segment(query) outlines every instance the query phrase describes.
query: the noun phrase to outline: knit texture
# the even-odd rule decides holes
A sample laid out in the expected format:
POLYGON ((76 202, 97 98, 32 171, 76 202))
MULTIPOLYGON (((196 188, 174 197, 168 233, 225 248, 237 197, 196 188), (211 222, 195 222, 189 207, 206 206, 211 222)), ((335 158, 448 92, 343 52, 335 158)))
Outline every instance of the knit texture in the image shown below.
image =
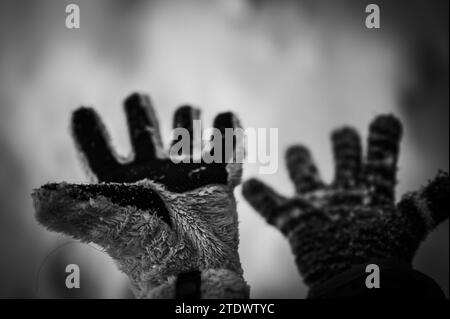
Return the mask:
MULTIPOLYGON (((81 108, 75 111, 72 117, 72 131, 78 148, 86 161, 87 166, 99 182, 94 184, 79 184, 57 183, 47 184, 34 191, 33 196, 37 220, 50 230, 63 233, 85 242, 93 242, 101 246, 115 261, 118 266, 130 279, 132 288, 137 298, 163 298, 176 296, 163 287, 171 287, 178 274, 198 269, 207 280, 201 283, 202 298, 219 295, 225 299, 230 292, 230 297, 248 298, 248 287, 245 283, 238 253, 238 220, 233 189, 240 181, 239 168, 231 168, 229 163, 174 163, 164 155, 156 117, 147 96, 133 94, 124 102, 134 154, 131 161, 124 162, 112 150, 104 127, 96 113, 91 108, 81 108), (236 287, 226 287, 229 283, 236 287)), ((174 127, 186 127, 189 131, 192 121, 199 116, 199 110, 185 106, 175 112, 174 127)), ((232 113, 219 114, 220 123, 219 130, 235 127, 239 124, 232 113)))
POLYGON ((333 150, 335 161, 335 179, 330 185, 325 184, 321 179, 308 149, 303 146, 293 146, 286 151, 286 161, 289 174, 295 185, 296 193, 292 198, 286 198, 256 179, 248 180, 243 187, 243 195, 249 202, 269 223, 274 225, 282 231, 288 239, 295 257, 296 264, 306 284, 313 287, 326 281, 356 265, 375 260, 396 258, 410 264, 424 237, 444 220, 448 218, 449 210, 449 174, 440 171, 435 178, 419 190, 405 194, 398 205, 394 204, 398 154, 402 128, 398 119, 391 115, 383 115, 376 118, 371 124, 369 130, 367 156, 363 159, 360 137, 354 129, 346 127, 332 133, 333 150))

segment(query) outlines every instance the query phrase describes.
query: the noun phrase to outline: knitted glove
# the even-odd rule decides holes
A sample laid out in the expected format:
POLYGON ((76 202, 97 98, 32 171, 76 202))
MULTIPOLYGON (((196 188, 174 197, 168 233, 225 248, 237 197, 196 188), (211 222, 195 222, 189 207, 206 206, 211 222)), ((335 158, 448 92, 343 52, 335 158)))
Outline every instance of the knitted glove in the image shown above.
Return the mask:
POLYGON ((367 156, 363 161, 360 137, 353 128, 343 128, 334 132, 332 138, 335 163, 335 178, 331 185, 327 185, 322 182, 308 150, 302 146, 294 146, 288 149, 286 155, 287 168, 296 190, 294 197, 287 199, 257 180, 252 179, 243 184, 243 195, 254 208, 271 224, 279 228, 288 239, 295 257, 296 264, 306 284, 312 289, 354 266, 376 260, 398 260, 410 264, 421 242, 429 232, 449 216, 449 173, 440 172, 434 180, 418 191, 405 194, 396 207, 394 200, 399 143, 402 132, 401 123, 393 115, 378 116, 371 124, 369 131, 367 156))
MULTIPOLYGON (((92 242, 102 246, 115 261, 118 266, 130 279, 133 291, 138 298, 169 298, 178 297, 225 298, 248 298, 249 289, 243 278, 238 252, 238 222, 233 188, 240 182, 241 168, 238 163, 174 163, 163 152, 157 119, 147 96, 133 94, 125 100, 125 109, 134 156, 133 160, 125 161, 113 153, 105 129, 95 111, 90 108, 79 108, 73 113, 71 129, 80 153, 85 157, 88 166, 99 182, 94 184, 47 184, 34 191, 33 196, 37 220, 50 230, 63 233, 85 242, 92 242)), ((192 156, 193 120, 199 119, 200 111, 185 105, 177 110, 174 117, 174 127, 185 128, 190 132, 190 147, 181 148, 184 158, 192 156)), ((226 128, 234 128, 239 124, 232 113, 222 113, 215 118, 214 126, 223 133, 226 128)), ((211 140, 212 144, 223 142, 219 140, 211 140)), ((182 141, 175 138, 173 144, 182 141)))

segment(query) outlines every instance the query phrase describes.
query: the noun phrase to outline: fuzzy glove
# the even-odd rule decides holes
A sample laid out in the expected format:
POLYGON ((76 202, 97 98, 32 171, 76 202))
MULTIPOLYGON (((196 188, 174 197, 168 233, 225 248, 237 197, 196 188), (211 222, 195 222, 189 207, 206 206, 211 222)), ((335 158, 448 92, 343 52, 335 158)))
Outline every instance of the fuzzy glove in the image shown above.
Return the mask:
POLYGON ((296 193, 292 198, 285 198, 255 178, 243 184, 243 195, 254 208, 271 224, 279 228, 288 239, 295 257, 296 264, 305 282, 310 288, 314 288, 357 265, 376 260, 397 260, 410 264, 420 244, 429 232, 449 216, 449 173, 440 172, 428 185, 417 191, 405 194, 397 205, 394 204, 398 153, 402 129, 398 119, 390 115, 378 116, 371 124, 369 131, 367 156, 363 161, 360 137, 353 128, 345 128, 335 131, 332 135, 333 149, 335 161, 335 177, 331 185, 324 184, 320 177, 307 148, 300 146, 293 146, 286 151, 286 160, 289 174, 295 185, 296 193))
MULTIPOLYGON (((134 156, 129 162, 119 158, 110 147, 106 131, 95 111, 84 107, 78 109, 73 113, 71 129, 79 151, 85 158, 88 167, 99 183, 89 184, 47 184, 34 191, 33 196, 37 220, 50 230, 63 233, 85 242, 93 242, 104 248, 130 280, 136 298, 166 298, 183 297, 220 298, 249 298, 249 288, 244 280, 238 252, 238 220, 233 189, 240 182, 241 166, 237 163, 173 163, 163 151, 158 122, 147 96, 134 94, 125 100, 125 109, 134 156)), ((181 155, 191 157, 193 146, 193 120, 199 119, 200 111, 187 105, 177 110, 174 116, 174 127, 187 129, 190 133, 190 145, 181 149, 181 155)), ((237 120, 232 113, 221 113, 214 119, 214 127, 222 131, 239 126, 237 120)), ((221 140, 211 140, 212 144, 221 143, 218 147, 222 146, 221 140)), ((182 141, 175 138, 173 144, 182 141)))

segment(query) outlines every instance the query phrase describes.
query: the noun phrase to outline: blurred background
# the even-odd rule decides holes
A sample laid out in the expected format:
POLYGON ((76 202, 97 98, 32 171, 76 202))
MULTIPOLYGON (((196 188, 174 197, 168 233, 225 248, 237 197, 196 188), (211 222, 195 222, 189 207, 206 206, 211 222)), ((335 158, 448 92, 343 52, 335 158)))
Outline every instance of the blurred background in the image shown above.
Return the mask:
MULTIPOLYGON (((418 188, 440 168, 448 170, 449 162, 449 85, 448 1, 375 1, 381 8, 381 29, 365 28, 365 8, 369 1, 302 0, 297 1, 233 0, 134 1, 43 0, 39 1, 1 0, 0 8, 0 298, 106 297, 119 298, 131 297, 125 277, 105 254, 91 246, 75 243, 61 235, 49 232, 35 222, 30 193, 42 184, 52 181, 88 182, 69 134, 68 125, 71 111, 81 105, 94 106, 103 117, 118 151, 125 156, 130 149, 122 106, 123 99, 134 90, 149 93, 159 116, 164 139, 168 142, 173 111, 182 104, 188 103, 203 108, 203 119, 209 124, 216 113, 227 110, 236 111, 245 127, 274 127, 279 129, 279 168, 276 174, 260 177, 286 195, 294 192, 283 163, 283 152, 291 143, 303 143, 311 148, 325 179, 330 180, 333 175, 329 132, 343 124, 357 127, 365 137, 369 122, 378 113, 393 112, 402 119, 405 129, 400 160, 398 194, 418 188), (81 270, 81 289, 69 291, 64 287, 65 265, 77 263, 81 270), (65 29, 65 6, 74 2, 80 6, 80 29, 65 29)), ((253 298, 305 298, 307 290, 297 272, 287 241, 252 210, 242 197, 239 186, 236 191, 241 233, 240 255, 253 298)), ((447 220, 422 244, 414 265, 437 281, 449 296, 449 226, 447 220)), ((256 175, 259 167, 254 164, 244 166, 244 178, 256 175)))

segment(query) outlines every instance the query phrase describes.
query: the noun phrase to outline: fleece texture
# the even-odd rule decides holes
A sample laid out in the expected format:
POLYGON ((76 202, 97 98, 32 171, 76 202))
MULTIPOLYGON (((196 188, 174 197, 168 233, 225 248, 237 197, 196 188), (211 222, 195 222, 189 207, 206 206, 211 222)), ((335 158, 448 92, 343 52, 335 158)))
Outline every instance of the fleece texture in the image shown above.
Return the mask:
MULTIPOLYGON (((220 296, 224 298, 248 297, 248 287, 245 283, 238 252, 239 239, 236 206, 233 190, 240 180, 238 164, 220 163, 173 163, 169 158, 164 157, 155 114, 147 97, 133 94, 124 102, 134 154, 131 161, 123 162, 111 149, 104 127, 96 113, 91 108, 81 108, 74 112, 72 119, 72 129, 77 146, 83 155, 89 168, 99 181, 94 184, 79 184, 57 183, 47 184, 34 191, 33 197, 37 220, 50 230, 63 233, 85 242, 93 242, 101 246, 114 260, 121 271, 129 276, 133 292, 137 298, 160 298, 173 297, 173 283, 178 274, 196 270, 201 272, 201 298, 220 296)), ((185 106, 175 113, 174 126, 189 129, 192 122, 199 114, 198 110, 185 106)), ((221 131, 238 123, 233 114, 224 112, 216 118, 217 128, 221 131)))
POLYGON ((396 259, 410 265, 419 246, 428 233, 449 216, 449 175, 445 172, 439 172, 435 178, 419 190, 405 194, 397 206, 394 202, 398 154, 402 129, 400 121, 391 115, 383 115, 378 117, 370 124, 367 155, 363 160, 360 138, 355 130, 347 127, 336 131, 332 134, 333 148, 335 160, 335 178, 331 185, 324 184, 308 150, 305 146, 292 146, 286 153, 286 161, 289 174, 295 185, 296 193, 292 198, 286 198, 256 179, 248 180, 243 187, 243 195, 256 210, 269 222, 281 230, 288 239, 295 257, 296 264, 306 284, 313 288, 358 265, 375 260, 385 260, 396 259))

